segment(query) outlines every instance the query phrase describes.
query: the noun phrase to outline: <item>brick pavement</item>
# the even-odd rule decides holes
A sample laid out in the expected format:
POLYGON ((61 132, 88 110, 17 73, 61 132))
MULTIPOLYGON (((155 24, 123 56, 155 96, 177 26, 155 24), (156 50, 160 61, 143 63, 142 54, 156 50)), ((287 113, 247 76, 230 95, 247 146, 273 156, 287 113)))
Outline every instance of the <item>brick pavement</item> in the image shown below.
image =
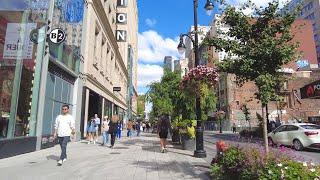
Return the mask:
POLYGON ((68 143, 68 160, 61 166, 56 166, 56 161, 59 157, 60 149, 58 145, 52 148, 0 160, 0 180, 6 180, 65 180, 63 179, 73 180, 88 179, 93 180, 97 179, 110 180, 155 180, 186 179, 210 179, 208 173, 209 164, 205 160, 192 157, 192 152, 181 150, 170 145, 168 153, 160 153, 158 138, 153 134, 142 134, 142 136, 130 138, 125 137, 116 142, 115 148, 111 149, 107 147, 100 146, 99 144, 86 144, 87 141, 68 143))

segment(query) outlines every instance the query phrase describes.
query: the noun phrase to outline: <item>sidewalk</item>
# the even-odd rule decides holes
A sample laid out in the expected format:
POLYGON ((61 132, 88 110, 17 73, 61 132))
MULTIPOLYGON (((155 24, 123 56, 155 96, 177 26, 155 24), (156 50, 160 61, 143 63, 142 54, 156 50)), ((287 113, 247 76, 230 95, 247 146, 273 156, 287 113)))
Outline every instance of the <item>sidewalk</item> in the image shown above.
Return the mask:
POLYGON ((62 180, 66 179, 71 180, 85 179, 96 180, 94 179, 102 180, 132 180, 130 179, 143 180, 196 179, 210 179, 207 174, 209 165, 205 160, 192 157, 193 152, 185 151, 169 146, 169 153, 160 153, 159 141, 155 134, 143 134, 139 137, 134 137, 130 139, 126 137, 122 138, 120 141, 116 141, 115 148, 111 149, 107 147, 100 146, 99 144, 86 144, 86 141, 71 143, 68 144, 68 160, 61 166, 56 166, 60 153, 60 148, 58 145, 52 148, 47 149, 31 153, 0 160, 0 179, 3 180, 43 180, 62 180))

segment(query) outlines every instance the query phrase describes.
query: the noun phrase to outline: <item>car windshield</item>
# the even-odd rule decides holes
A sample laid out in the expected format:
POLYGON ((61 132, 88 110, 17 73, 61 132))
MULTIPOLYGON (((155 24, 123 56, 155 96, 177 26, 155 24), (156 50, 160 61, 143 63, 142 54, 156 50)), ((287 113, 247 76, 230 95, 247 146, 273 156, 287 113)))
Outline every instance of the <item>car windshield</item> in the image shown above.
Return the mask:
POLYGON ((307 129, 320 129, 320 126, 318 125, 301 125, 302 128, 307 129))

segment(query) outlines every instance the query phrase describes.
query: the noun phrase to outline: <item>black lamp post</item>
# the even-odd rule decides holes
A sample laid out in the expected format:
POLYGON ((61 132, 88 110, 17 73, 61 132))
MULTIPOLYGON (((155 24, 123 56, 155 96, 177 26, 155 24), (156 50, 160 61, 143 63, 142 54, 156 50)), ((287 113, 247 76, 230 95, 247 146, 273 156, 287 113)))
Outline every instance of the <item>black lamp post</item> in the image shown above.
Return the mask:
MULTIPOLYGON (((180 37, 180 42, 178 46, 178 50, 182 55, 185 51, 186 47, 184 43, 183 38, 185 36, 189 38, 190 38, 193 43, 194 48, 195 60, 195 66, 197 67, 200 63, 199 53, 198 34, 198 19, 197 14, 198 4, 198 0, 193 0, 194 4, 194 41, 191 36, 187 34, 181 34, 180 37)), ((194 152, 194 156, 198 158, 205 158, 206 156, 206 151, 204 150, 203 135, 203 131, 201 117, 201 112, 200 97, 196 96, 196 108, 195 106, 196 112, 197 123, 196 132, 196 149, 194 152)), ((205 7, 206 11, 207 10, 208 14, 210 14, 214 7, 213 2, 212 4, 211 0, 207 0, 205 7)))

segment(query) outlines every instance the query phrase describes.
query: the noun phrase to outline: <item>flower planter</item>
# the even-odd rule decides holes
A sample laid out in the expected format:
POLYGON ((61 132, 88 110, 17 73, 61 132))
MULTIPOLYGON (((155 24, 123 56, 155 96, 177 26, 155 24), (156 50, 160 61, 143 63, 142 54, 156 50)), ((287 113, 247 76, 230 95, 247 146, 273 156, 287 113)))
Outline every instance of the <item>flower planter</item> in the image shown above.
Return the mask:
POLYGON ((177 131, 173 131, 172 134, 172 143, 175 143, 180 144, 180 137, 181 139, 180 134, 178 130, 177 131))
POLYGON ((182 148, 183 150, 187 150, 191 151, 195 150, 195 139, 191 139, 186 136, 182 136, 182 148))

